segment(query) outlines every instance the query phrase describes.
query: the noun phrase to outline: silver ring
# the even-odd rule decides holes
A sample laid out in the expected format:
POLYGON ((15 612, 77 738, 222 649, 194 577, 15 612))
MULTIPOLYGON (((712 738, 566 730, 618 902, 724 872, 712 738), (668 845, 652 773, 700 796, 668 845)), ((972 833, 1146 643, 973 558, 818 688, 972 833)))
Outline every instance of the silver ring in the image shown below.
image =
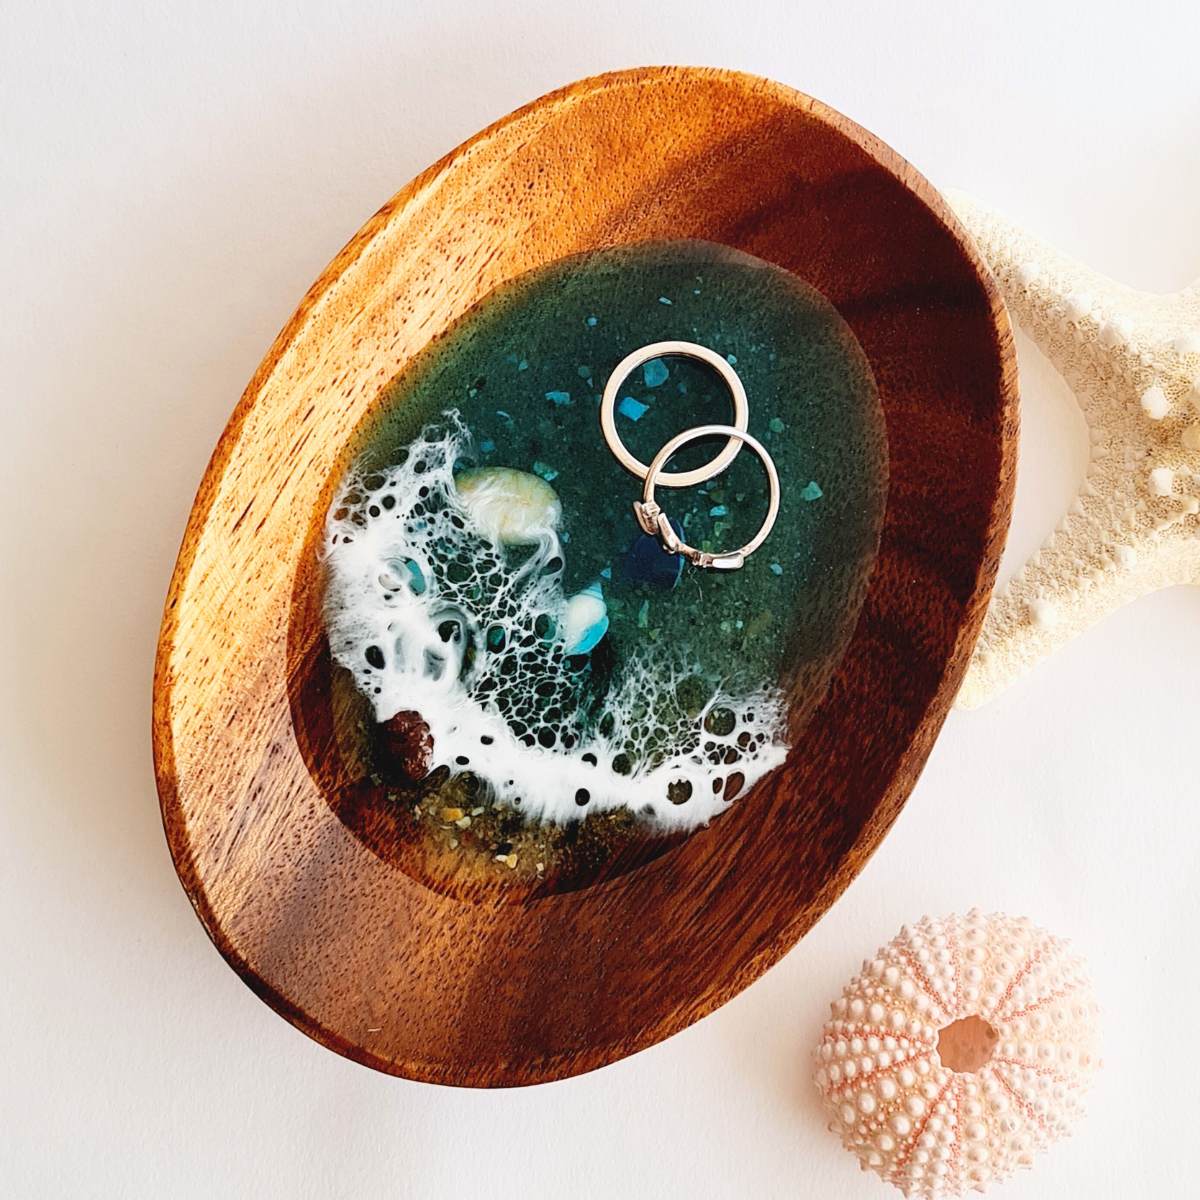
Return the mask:
MULTIPOLYGON (((739 377, 725 358, 705 346, 685 341, 663 341, 647 345, 627 355, 617 366, 609 377, 604 389, 600 410, 600 423, 604 438, 611 451, 624 468, 639 478, 646 479, 651 469, 627 451, 617 432, 615 422, 615 407, 620 387, 638 366, 660 357, 671 356, 691 358, 706 363, 718 372, 731 394, 734 418, 732 427, 707 427, 712 428, 731 428, 734 433, 744 433, 748 426, 748 403, 745 389, 739 377)), ((722 450, 709 464, 690 471, 661 473, 658 483, 666 487, 686 487, 701 483, 721 473, 741 451, 741 442, 733 435, 722 450)))
POLYGON ((657 537, 665 551, 684 556, 697 566, 717 570, 732 570, 741 568, 748 556, 761 546, 770 533, 777 518, 780 501, 780 486, 777 471, 769 453, 759 441, 747 432, 731 426, 713 424, 696 427, 678 434, 665 443, 652 460, 645 478, 642 501, 634 501, 633 508, 639 525, 648 535, 657 537), (667 477, 659 474, 667 461, 683 445, 701 437, 724 434, 751 448, 762 461, 768 479, 769 493, 768 511, 762 524, 753 538, 737 550, 715 554, 689 546, 678 537, 666 514, 655 501, 655 487, 667 477))

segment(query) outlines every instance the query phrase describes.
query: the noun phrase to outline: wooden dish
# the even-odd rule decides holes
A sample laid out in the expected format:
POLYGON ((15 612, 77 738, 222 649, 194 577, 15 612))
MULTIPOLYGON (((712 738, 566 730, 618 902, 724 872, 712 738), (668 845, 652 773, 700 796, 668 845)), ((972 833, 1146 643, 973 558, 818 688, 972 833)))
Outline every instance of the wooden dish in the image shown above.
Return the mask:
POLYGON ((216 946, 256 993, 312 1038, 366 1065, 414 1079, 471 1086, 530 1084, 590 1070, 650 1045, 714 1010, 771 965, 811 927, 867 861, 909 794, 960 682, 989 596, 1009 519, 1016 438, 1015 367, 1005 310, 978 256, 931 185, 877 139, 814 100, 766 80, 714 69, 638 69, 582 81, 538 100, 482 132, 410 183, 363 228, 314 285, 254 376, 214 454, 191 514, 165 610, 155 674, 154 750, 165 829, 180 878, 216 946), (312 519, 347 444, 384 387, 419 350, 498 284, 564 255, 629 241, 694 237, 739 248, 794 272, 829 297, 856 334, 874 369, 889 436, 890 486, 878 559, 852 641, 796 752, 719 822, 720 836, 696 835, 646 865, 595 886, 518 904, 464 903, 427 888, 374 853, 336 818, 300 751, 289 703, 289 615, 312 519))

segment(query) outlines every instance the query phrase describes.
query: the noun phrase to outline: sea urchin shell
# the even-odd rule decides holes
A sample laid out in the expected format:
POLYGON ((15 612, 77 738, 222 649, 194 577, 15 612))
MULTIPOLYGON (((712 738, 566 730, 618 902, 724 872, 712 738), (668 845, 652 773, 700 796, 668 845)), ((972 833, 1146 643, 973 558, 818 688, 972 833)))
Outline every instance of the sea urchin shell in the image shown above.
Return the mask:
POLYGON ((912 1197, 954 1197, 969 1189, 980 1190, 1032 1162, 1034 1153, 1065 1135, 1082 1110, 1082 1096, 1098 1064, 1095 1042, 1097 1008, 1083 963, 1062 941, 1021 918, 973 912, 940 920, 925 918, 902 932, 864 965, 833 1004, 817 1050, 815 1079, 831 1117, 830 1127, 862 1163, 912 1197))

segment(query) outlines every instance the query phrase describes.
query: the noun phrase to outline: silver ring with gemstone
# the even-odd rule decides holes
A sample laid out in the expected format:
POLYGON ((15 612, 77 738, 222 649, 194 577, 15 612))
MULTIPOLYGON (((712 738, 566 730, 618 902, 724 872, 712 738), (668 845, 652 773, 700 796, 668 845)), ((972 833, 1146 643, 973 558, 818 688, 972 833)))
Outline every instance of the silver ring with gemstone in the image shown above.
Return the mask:
POLYGON ((642 500, 634 502, 633 507, 639 526, 650 536, 657 537, 666 552, 684 556, 698 567, 719 570, 741 569, 747 557, 761 546, 769 535, 777 518, 780 501, 780 484, 775 464, 765 447, 754 437, 744 430, 731 426, 714 424, 695 427, 678 434, 665 443, 652 460, 645 477, 642 500), (715 554, 695 548, 682 541, 675 531, 667 515, 655 501, 655 487, 666 479, 661 469, 675 452, 685 444, 700 438, 714 435, 724 435, 751 448, 762 462, 768 480, 769 494, 768 511, 758 531, 751 540, 737 550, 715 554))
MULTIPOLYGON (((718 373, 729 390, 733 404, 733 422, 730 428, 733 434, 746 433, 749 415, 746 391, 739 377, 725 358, 705 346, 685 341, 663 341, 647 345, 627 355, 617 366, 609 377, 604 389, 600 410, 601 429, 608 447, 623 467, 638 478, 646 479, 651 469, 631 454, 623 444, 616 430, 615 417, 617 397, 621 386, 637 367, 655 359, 668 356, 685 357, 706 363, 718 373)), ((732 434, 723 449, 710 463, 690 471, 660 472, 657 483, 665 487, 687 487, 704 482, 725 470, 741 450, 741 441, 732 434)))

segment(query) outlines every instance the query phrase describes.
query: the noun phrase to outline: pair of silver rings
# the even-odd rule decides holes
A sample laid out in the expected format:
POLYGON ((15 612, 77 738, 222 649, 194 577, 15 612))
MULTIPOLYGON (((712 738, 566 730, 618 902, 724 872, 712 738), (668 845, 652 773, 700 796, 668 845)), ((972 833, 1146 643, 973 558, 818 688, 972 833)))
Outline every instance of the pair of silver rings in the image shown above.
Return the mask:
POLYGON ((684 341, 661 341, 643 347, 624 357, 611 374, 603 392, 600 413, 601 431, 610 450, 625 469, 644 481, 642 498, 632 505, 639 526, 648 534, 657 538, 666 552, 682 555, 698 567, 719 570, 740 569, 748 556, 760 547, 769 535, 777 518, 780 500, 780 483, 774 463, 766 448, 748 430, 749 406, 744 386, 728 360, 703 345, 684 341), (616 431, 615 416, 619 389, 634 370, 652 360, 669 356, 690 358, 710 365, 727 385, 733 404, 733 424, 705 424, 680 432, 665 443, 647 466, 631 454, 616 431), (765 468, 769 490, 768 509, 762 525, 751 540, 736 550, 712 554, 689 545, 678 536, 669 518, 655 500, 656 487, 689 487, 706 481, 726 470, 745 445, 755 452, 765 468), (694 470, 670 472, 663 469, 677 450, 699 438, 726 435, 726 444, 711 462, 694 470))

